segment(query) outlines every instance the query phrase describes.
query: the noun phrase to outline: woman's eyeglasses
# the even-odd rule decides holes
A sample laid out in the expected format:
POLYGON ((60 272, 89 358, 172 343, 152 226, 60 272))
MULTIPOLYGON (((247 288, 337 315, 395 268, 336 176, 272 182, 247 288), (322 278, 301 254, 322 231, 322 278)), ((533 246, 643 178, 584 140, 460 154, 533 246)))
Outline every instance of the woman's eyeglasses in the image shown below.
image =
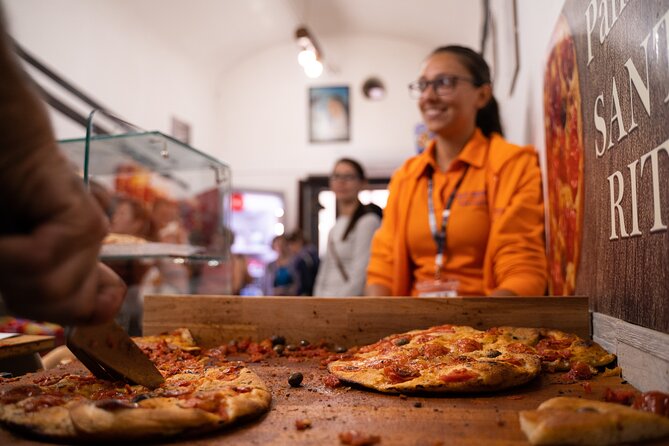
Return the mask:
POLYGON ((333 174, 329 177, 331 181, 337 181, 350 182, 361 179, 356 175, 354 174, 333 174))
POLYGON ((424 79, 420 79, 411 83, 408 85, 410 96, 414 99, 418 99, 425 90, 431 85, 435 93, 440 96, 447 96, 453 93, 459 81, 463 81, 468 82, 475 86, 478 86, 477 82, 470 78, 462 77, 455 75, 442 75, 430 81, 424 79))

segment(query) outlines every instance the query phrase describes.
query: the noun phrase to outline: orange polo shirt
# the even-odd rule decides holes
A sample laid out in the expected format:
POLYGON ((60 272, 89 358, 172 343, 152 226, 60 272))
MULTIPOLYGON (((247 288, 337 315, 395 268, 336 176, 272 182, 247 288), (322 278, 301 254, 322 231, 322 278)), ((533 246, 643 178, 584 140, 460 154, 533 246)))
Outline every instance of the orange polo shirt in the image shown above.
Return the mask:
POLYGON ((425 152, 408 160, 394 173, 389 186, 389 197, 382 222, 372 241, 367 283, 388 287, 395 296, 417 295, 416 282, 434 279, 436 246, 428 221, 427 182, 429 171, 433 171, 433 196, 438 229, 441 224, 441 213, 449 196, 467 166, 467 173, 455 196, 447 229, 447 240, 443 276, 457 280, 459 284, 458 293, 462 295, 486 295, 497 289, 508 289, 519 295, 543 295, 547 284, 547 272, 544 235, 544 212, 540 170, 536 153, 532 147, 521 147, 510 144, 496 133, 487 138, 477 129, 460 153, 445 172, 438 169, 435 162, 433 141, 425 152))
MULTIPOLYGON (((487 153, 487 140, 481 135, 467 144, 445 172, 440 170, 436 163, 434 155, 434 144, 429 147, 430 156, 428 162, 431 168, 433 185, 433 203, 437 230, 441 231, 442 219, 442 212, 452 193, 456 193, 451 206, 451 212, 446 229, 446 243, 442 273, 442 278, 458 281, 458 295, 483 295, 483 263, 490 230, 488 206, 486 200, 484 163, 487 153), (461 177, 462 181, 456 192, 454 190, 461 177)), ((409 211, 410 217, 407 223, 407 243, 411 262, 414 266, 414 283, 411 294, 417 295, 415 284, 421 281, 428 281, 434 279, 436 266, 435 259, 438 250, 429 224, 428 191, 428 175, 423 175, 419 179, 409 211)))

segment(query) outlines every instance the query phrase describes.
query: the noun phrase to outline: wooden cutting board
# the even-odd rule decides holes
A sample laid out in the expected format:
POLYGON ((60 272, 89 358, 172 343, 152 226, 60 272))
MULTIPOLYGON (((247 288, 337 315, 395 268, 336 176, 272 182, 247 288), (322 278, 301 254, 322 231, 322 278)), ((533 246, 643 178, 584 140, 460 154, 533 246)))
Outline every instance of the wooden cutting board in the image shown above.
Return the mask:
POLYGON ((486 297, 444 298, 378 297, 325 298, 311 297, 258 297, 179 295, 147 295, 144 300, 143 330, 145 335, 156 334, 182 327, 189 327, 200 345, 211 346, 231 339, 247 337, 257 341, 279 333, 289 340, 310 339, 315 340, 324 339, 347 347, 372 343, 387 335, 444 324, 467 325, 479 329, 502 326, 557 328, 590 339, 590 316, 588 310, 588 299, 584 297, 535 297, 492 298, 486 297))
POLYGON ((30 354, 50 349, 55 346, 55 339, 53 336, 31 335, 20 335, 0 340, 0 359, 8 358, 30 354))

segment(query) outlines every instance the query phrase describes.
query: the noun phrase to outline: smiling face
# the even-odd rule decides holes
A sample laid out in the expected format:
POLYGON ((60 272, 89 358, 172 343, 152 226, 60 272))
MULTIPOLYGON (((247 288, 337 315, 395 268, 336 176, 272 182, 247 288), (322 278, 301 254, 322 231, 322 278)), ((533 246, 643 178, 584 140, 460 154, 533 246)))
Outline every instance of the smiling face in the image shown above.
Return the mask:
POLYGON ((362 189, 364 182, 359 173, 350 163, 341 161, 336 164, 334 169, 330 178, 330 188, 334 193, 337 201, 347 203, 357 200, 358 194, 362 189))
POLYGON ((463 135, 469 135, 474 129, 478 110, 487 104, 491 97, 491 91, 489 83, 478 87, 472 83, 473 76, 457 55, 447 52, 442 52, 431 55, 424 63, 418 80, 431 81, 444 76, 454 76, 458 78, 452 89, 446 94, 438 95, 434 90, 434 85, 428 86, 421 94, 418 101, 420 110, 427 128, 432 132, 444 138, 456 138, 463 135))

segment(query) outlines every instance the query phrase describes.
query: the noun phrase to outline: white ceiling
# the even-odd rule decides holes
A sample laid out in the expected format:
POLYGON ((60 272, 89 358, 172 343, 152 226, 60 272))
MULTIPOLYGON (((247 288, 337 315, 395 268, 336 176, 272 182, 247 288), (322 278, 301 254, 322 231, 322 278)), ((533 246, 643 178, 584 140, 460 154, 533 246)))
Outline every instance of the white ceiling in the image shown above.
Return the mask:
POLYGON ((115 0, 125 6, 127 14, 136 20, 139 25, 194 61, 220 72, 244 57, 275 45, 283 45, 294 41, 294 32, 298 25, 305 24, 316 37, 327 59, 328 39, 359 34, 383 38, 399 39, 430 47, 453 43, 461 43, 478 48, 481 34, 482 1, 472 0, 206 0, 115 0))

